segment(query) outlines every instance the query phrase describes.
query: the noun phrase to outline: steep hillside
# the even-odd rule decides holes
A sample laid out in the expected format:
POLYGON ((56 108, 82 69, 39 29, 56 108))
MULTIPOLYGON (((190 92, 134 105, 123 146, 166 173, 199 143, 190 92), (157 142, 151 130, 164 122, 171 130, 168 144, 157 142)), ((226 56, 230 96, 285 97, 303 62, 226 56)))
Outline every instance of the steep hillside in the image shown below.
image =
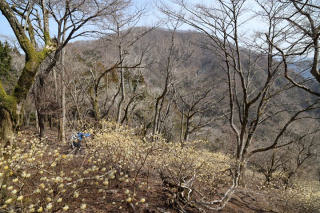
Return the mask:
MULTIPOLYGON (((190 141, 182 148, 180 143, 168 142, 160 138, 151 143, 136 135, 137 129, 131 129, 108 122, 100 122, 100 128, 88 129, 92 136, 86 142, 81 151, 77 153, 67 144, 58 143, 53 135, 49 134, 47 139, 40 142, 34 134, 32 129, 21 131, 12 145, 0 150, 4 154, 0 159, 0 185, 1 189, 0 200, 0 212, 131 212, 216 212, 211 210, 212 206, 204 205, 203 201, 217 199, 232 182, 232 174, 230 169, 234 163, 231 156, 218 152, 209 152, 206 148, 207 141, 190 141)), ((263 183, 263 179, 259 173, 248 170, 246 175, 250 177, 250 181, 240 187, 226 207, 222 212, 317 212, 320 202, 319 183, 302 181, 296 187, 285 190, 277 185, 266 187, 263 183)))
MULTIPOLYGON (((227 78, 226 74, 223 70, 224 63, 219 56, 218 50, 211 46, 205 36, 199 33, 190 31, 179 31, 175 33, 174 43, 177 59, 172 76, 172 81, 182 94, 191 94, 199 90, 212 89, 212 103, 216 103, 219 99, 224 98, 206 116, 217 117, 228 111, 227 78)), ((154 99, 155 94, 159 94, 163 87, 165 80, 165 74, 164 65, 168 52, 172 32, 162 29, 156 29, 147 34, 138 41, 133 48, 128 49, 129 55, 126 62, 128 65, 134 60, 134 56, 138 57, 144 49, 147 51, 143 60, 144 69, 139 69, 145 80, 146 89, 149 96, 154 99)), ((270 113, 282 110, 287 112, 280 113, 275 116, 259 129, 258 133, 261 141, 265 141, 269 138, 275 137, 275 126, 281 127, 283 123, 290 115, 289 111, 293 111, 304 107, 310 102, 315 100, 312 96, 301 90, 294 88, 290 88, 290 83, 280 74, 276 81, 272 90, 275 94, 279 91, 284 90, 272 99, 272 108, 270 108, 270 113)), ((79 54, 91 61, 99 61, 109 67, 118 60, 115 47, 111 45, 107 39, 112 36, 95 41, 90 41, 76 42, 69 46, 70 55, 79 54)), ((225 137, 229 130, 224 121, 218 120, 208 128, 201 132, 202 138, 209 138, 210 141, 215 141, 221 137, 225 137)), ((258 64, 259 68, 253 77, 252 87, 258 88, 264 83, 266 78, 265 61, 266 58, 255 53, 249 53, 259 57, 258 64)), ((248 66, 248 49, 242 49, 243 53, 243 64, 245 68, 248 66)), ((306 125, 302 120, 296 128, 301 130, 306 125)), ((146 29, 142 28, 136 28, 137 33, 146 29)), ((310 120, 306 122, 310 125, 310 120)), ((312 121, 315 125, 317 121, 312 121)), ((224 145, 227 147, 233 145, 224 145)))

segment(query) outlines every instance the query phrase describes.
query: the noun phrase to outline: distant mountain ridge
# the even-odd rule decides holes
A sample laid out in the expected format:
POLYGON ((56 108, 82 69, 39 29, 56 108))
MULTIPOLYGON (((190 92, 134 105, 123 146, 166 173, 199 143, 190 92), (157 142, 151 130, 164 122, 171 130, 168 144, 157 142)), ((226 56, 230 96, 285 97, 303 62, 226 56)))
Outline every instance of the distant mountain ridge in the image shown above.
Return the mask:
MULTIPOLYGON (((226 74, 221 68, 223 61, 219 58, 217 50, 211 46, 206 36, 198 32, 190 31, 177 31, 175 34, 175 44, 176 50, 191 55, 176 67, 175 72, 175 76, 176 82, 183 78, 188 78, 192 83, 192 79, 196 77, 202 79, 199 81, 211 85, 216 94, 220 94, 227 97, 227 93, 226 74)), ((160 72, 158 62, 169 47, 169 43, 172 32, 166 29, 155 29, 144 36, 137 43, 134 48, 130 49, 130 53, 134 55, 139 55, 139 52, 143 46, 150 46, 143 62, 147 65, 143 73, 146 82, 150 92, 157 90, 163 85, 164 79, 164 74, 160 72)), ((275 109, 280 108, 291 110, 303 107, 309 102, 315 100, 315 98, 301 89, 294 88, 284 92, 283 94, 277 95, 273 101, 275 109)), ((103 44, 104 38, 94 41, 78 41, 69 45, 69 51, 75 48, 87 53, 94 54, 97 60, 100 60, 106 63, 105 57, 117 57, 113 49, 103 44)), ((259 130, 257 134, 261 134, 261 140, 275 134, 272 129, 287 118, 287 115, 279 115, 270 120, 267 126, 259 130)), ((253 84, 258 88, 263 83, 266 76, 266 71, 264 72, 257 72, 254 77, 253 84)), ((209 136, 214 139, 225 133, 226 124, 222 122, 213 128, 221 129, 213 131, 216 135, 209 136), (219 134, 216 134, 218 130, 219 134)), ((275 90, 288 87, 289 83, 283 76, 280 76, 275 83, 275 90)), ((245 52, 248 50, 242 48, 244 69, 246 68, 247 61, 245 52)), ((228 108, 227 99, 220 106, 224 108, 228 108)), ((146 28, 137 28, 136 31, 140 32, 146 28)), ((262 56, 261 67, 265 63, 262 56)), ((189 90, 188 85, 186 85, 185 90, 189 90)), ((302 122, 301 127, 305 126, 302 122)))

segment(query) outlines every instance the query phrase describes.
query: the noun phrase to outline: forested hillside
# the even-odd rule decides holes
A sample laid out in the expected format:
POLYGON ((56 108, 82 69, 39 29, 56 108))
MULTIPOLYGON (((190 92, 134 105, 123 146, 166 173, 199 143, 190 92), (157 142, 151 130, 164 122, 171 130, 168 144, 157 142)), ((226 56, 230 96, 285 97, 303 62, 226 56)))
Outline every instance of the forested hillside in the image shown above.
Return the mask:
POLYGON ((319 111, 319 39, 320 33, 319 2, 310 0, 298 1, 294 0, 272 1, 262 0, 216 1, 197 4, 192 1, 156 1, 154 5, 162 15, 154 26, 142 26, 149 9, 140 7, 132 0, 10 1, 0 0, 1 18, 8 22, 15 38, 15 43, 0 42, 0 212, 292 212, 319 212, 320 204, 319 111), (253 33, 249 26, 254 23, 262 25, 253 33))

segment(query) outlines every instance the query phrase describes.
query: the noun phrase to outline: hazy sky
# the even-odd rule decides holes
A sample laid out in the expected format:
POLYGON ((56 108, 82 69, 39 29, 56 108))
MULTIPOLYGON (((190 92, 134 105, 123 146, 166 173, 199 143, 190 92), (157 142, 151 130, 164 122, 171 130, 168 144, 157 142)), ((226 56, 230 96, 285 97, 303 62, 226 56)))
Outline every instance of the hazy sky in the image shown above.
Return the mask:
MULTIPOLYGON (((149 25, 147 26, 149 26, 156 22, 161 16, 161 14, 157 11, 157 7, 156 6, 159 2, 159 0, 133 0, 133 3, 135 7, 140 8, 145 7, 146 9, 146 16, 142 18, 141 23, 138 24, 141 26, 149 25)), ((0 40, 14 40, 15 38, 13 33, 7 21, 4 16, 0 13, 0 40)), ((263 25, 258 21, 253 18, 252 19, 250 14, 245 18, 250 19, 251 19, 247 25, 249 27, 242 27, 243 31, 250 31, 252 32, 261 29, 263 25)), ((213 0, 189 0, 190 2, 204 4, 212 4, 213 0)), ((252 3, 252 0, 248 0, 247 6, 252 9, 254 7, 252 3)), ((191 28, 187 26, 183 26, 183 29, 191 29, 191 28)), ((168 2, 171 0, 161 0, 164 2, 168 2)), ((166 27, 165 25, 162 27, 166 27)))
POLYGON ((10 26, 7 21, 1 13, 0 18, 0 34, 3 35, 12 35, 13 33, 10 27, 10 26))
MULTIPOLYGON (((146 9, 146 17, 144 17, 139 25, 150 25, 156 21, 159 16, 157 15, 159 15, 156 10, 155 3, 153 0, 133 0, 134 7, 141 8, 145 7, 146 9)), ((5 18, 0 11, 0 40, 10 40, 15 39, 13 31, 12 31, 10 26, 5 18)))

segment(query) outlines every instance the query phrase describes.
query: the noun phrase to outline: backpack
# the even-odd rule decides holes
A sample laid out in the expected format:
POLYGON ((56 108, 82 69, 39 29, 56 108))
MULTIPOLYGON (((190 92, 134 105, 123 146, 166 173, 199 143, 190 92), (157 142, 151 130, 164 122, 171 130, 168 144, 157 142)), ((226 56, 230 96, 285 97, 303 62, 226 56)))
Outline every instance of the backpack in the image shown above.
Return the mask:
POLYGON ((78 141, 78 134, 76 133, 72 133, 70 137, 70 142, 72 149, 76 148, 80 148, 81 144, 80 146, 80 141, 78 141))

